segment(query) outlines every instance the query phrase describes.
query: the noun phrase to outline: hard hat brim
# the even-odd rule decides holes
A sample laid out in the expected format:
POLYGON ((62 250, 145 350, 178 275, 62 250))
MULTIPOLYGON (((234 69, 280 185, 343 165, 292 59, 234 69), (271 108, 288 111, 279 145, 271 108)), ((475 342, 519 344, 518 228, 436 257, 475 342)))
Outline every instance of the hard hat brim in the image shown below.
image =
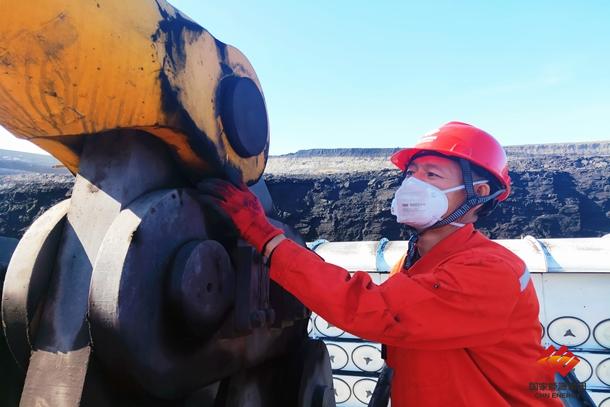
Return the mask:
POLYGON ((510 195, 510 183, 506 183, 501 174, 497 174, 489 169, 489 165, 485 163, 474 160, 470 155, 456 151, 434 148, 405 148, 395 153, 390 157, 390 161, 399 169, 404 172, 415 155, 424 152, 429 152, 438 153, 450 157, 464 159, 484 169, 486 169, 496 177, 506 191, 497 198, 498 201, 503 201, 510 195))

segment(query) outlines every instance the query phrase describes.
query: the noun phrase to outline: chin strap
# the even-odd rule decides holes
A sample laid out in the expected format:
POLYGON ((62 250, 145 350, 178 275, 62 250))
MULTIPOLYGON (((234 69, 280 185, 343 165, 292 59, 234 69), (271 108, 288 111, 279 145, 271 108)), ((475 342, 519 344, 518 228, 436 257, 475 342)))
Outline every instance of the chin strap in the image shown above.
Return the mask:
POLYGON ((416 248, 417 248, 416 244, 419 238, 419 233, 413 228, 411 228, 413 232, 409 238, 408 243, 408 248, 404 263, 403 264, 403 269, 409 269, 418 258, 417 256, 418 254, 416 248))
POLYGON ((456 221, 477 205, 483 204, 496 198, 506 191, 505 189, 501 189, 487 196, 478 196, 474 190, 474 185, 471 167, 469 161, 460 158, 459 163, 461 167, 464 181, 464 185, 467 196, 465 201, 455 210, 447 216, 426 229, 436 228, 450 224, 457 223, 456 221))

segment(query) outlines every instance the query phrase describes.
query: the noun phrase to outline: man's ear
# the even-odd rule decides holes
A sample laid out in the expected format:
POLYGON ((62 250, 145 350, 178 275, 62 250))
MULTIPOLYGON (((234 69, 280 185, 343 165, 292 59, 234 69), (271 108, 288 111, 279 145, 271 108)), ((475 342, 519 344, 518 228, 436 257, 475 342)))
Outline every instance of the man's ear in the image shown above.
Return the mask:
POLYGON ((490 187, 488 183, 482 183, 474 186, 474 188, 476 195, 481 196, 486 196, 490 195, 491 188, 490 187))

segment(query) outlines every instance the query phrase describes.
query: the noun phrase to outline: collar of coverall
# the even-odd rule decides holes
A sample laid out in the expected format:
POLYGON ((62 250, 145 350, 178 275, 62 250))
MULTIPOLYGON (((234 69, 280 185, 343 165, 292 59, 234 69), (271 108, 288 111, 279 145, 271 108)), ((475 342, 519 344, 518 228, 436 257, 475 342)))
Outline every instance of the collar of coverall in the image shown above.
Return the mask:
POLYGON ((447 258, 452 254, 461 250, 475 232, 473 223, 469 223, 462 227, 457 229, 436 244, 423 256, 408 269, 407 273, 410 275, 418 273, 418 272, 428 270, 441 260, 447 258))

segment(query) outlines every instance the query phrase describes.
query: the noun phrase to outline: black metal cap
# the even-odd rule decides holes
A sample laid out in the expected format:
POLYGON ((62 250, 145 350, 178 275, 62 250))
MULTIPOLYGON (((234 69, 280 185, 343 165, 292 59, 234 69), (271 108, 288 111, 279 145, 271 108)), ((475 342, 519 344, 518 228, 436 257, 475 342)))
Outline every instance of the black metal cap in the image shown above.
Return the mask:
POLYGON ((220 113, 223 126, 231 145, 240 156, 246 158, 260 154, 266 146, 268 133, 268 121, 266 109, 263 97, 256 84, 249 78, 232 76, 223 79, 220 85, 220 113))

